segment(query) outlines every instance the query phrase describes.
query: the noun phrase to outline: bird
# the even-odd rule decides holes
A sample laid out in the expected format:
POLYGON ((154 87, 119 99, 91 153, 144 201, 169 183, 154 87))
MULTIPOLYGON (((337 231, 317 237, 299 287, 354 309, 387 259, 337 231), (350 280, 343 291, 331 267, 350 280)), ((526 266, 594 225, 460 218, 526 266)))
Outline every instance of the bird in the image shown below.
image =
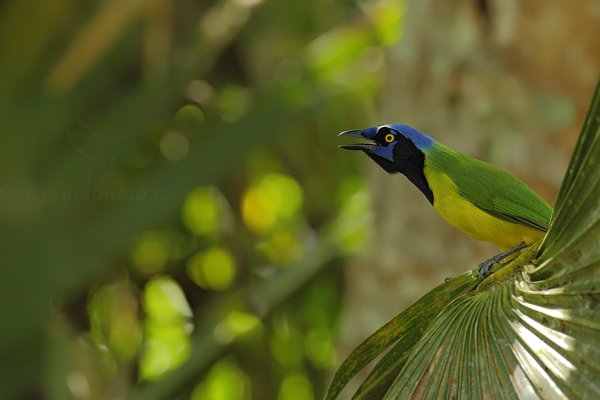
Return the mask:
POLYGON ((549 228, 552 210, 549 204, 525 184, 503 169, 461 153, 435 140, 426 134, 410 126, 402 124, 388 124, 364 129, 343 131, 338 135, 365 140, 368 142, 342 145, 341 149, 362 151, 387 172, 391 174, 401 173, 417 187, 446 222, 475 239, 495 244, 502 252, 479 264, 479 278, 483 279, 490 275, 490 267, 494 264, 540 240, 549 228))

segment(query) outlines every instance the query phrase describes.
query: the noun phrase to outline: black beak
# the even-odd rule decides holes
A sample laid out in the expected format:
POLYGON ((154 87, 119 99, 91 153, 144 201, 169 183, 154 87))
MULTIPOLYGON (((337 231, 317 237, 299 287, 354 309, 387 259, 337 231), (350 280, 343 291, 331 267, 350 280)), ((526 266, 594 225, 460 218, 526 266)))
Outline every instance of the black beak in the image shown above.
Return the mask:
MULTIPOLYGON (((371 143, 357 143, 359 144, 340 145, 339 148, 350 150, 360 150, 367 151, 372 149, 376 145, 371 143)), ((370 140, 363 135, 362 130, 350 130, 339 133, 338 136, 346 136, 355 138, 362 139, 370 140)))

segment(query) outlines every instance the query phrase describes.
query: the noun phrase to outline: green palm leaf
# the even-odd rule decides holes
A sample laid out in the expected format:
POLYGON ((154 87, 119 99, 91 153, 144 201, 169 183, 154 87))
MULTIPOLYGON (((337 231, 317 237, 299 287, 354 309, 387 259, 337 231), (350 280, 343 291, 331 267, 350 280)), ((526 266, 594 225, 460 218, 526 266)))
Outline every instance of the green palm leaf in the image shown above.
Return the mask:
POLYGON ((392 344, 398 342, 390 352, 377 365, 358 391, 357 396, 377 391, 383 383, 391 384, 389 377, 391 371, 395 371, 402 367, 408 355, 408 351, 416 343, 435 316, 447 305, 458 296, 468 292, 477 285, 478 279, 472 272, 467 272, 435 288, 378 330, 355 349, 338 370, 329 388, 326 398, 333 399, 338 395, 351 378, 392 344))
POLYGON ((580 399, 600 398, 600 307, 600 85, 598 85, 571 162, 560 191, 549 231, 539 247, 534 246, 478 285, 466 286, 473 273, 466 273, 435 289, 397 317, 357 348, 342 365, 334 378, 325 399, 334 399, 351 377, 392 343, 397 342, 371 372, 356 394, 355 398, 382 399, 438 399, 442 398, 497 399, 505 398, 580 399), (374 346, 372 338, 383 331, 389 339, 384 345, 374 346), (459 292, 443 291, 446 285, 463 287, 459 292), (433 302, 431 293, 441 294, 442 302, 433 302))

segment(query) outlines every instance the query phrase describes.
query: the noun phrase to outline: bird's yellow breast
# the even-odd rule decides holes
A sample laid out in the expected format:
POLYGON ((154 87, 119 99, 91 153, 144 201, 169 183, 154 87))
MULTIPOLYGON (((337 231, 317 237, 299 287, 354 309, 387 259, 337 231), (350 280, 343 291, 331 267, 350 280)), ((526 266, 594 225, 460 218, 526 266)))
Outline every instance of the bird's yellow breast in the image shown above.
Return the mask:
POLYGON ((445 173, 425 167, 424 172, 434 198, 434 207, 441 216, 450 224, 471 236, 477 239, 495 244, 503 251, 523 242, 530 245, 543 237, 544 233, 535 229, 522 225, 509 222, 498 218, 480 209, 460 195, 454 183, 445 173))

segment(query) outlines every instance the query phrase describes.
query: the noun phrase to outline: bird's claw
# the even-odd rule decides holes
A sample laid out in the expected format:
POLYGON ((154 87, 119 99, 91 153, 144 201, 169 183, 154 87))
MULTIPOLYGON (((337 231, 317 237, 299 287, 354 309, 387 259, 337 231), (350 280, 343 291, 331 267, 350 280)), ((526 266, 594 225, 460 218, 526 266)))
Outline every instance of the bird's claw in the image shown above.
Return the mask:
POLYGON ((486 278, 491 274, 491 267, 495 262, 495 260, 491 259, 489 259, 479 264, 479 268, 478 275, 479 280, 482 281, 486 278))
POLYGON ((525 242, 521 242, 512 248, 508 250, 496 255, 485 261, 479 264, 479 277, 480 281, 481 281, 488 277, 492 273, 491 269, 492 265, 498 263, 506 258, 511 255, 525 248, 526 246, 525 242))

